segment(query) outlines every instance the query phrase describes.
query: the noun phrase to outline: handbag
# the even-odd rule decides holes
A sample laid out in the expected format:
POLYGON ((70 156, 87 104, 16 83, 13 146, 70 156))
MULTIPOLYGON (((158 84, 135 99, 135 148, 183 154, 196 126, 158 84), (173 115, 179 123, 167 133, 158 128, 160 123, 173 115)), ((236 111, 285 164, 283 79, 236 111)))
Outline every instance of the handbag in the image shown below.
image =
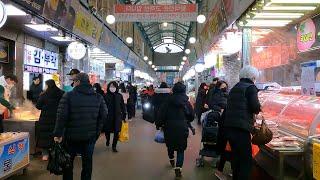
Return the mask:
POLYGON ((158 143, 165 143, 164 134, 162 130, 158 130, 156 133, 154 141, 158 143))
POLYGON ((119 137, 119 141, 121 142, 125 142, 129 141, 129 124, 127 122, 123 122, 122 125, 119 137))
POLYGON ((57 175, 62 175, 65 170, 70 168, 72 167, 72 163, 70 155, 67 152, 62 146, 60 143, 55 142, 49 150, 49 159, 47 167, 47 170, 51 173, 57 175))
POLYGON ((272 140, 273 136, 273 135, 272 131, 268 128, 265 122, 265 120, 263 116, 262 115, 262 120, 260 128, 256 130, 252 138, 252 144, 260 146, 260 145, 264 145, 268 143, 272 140))

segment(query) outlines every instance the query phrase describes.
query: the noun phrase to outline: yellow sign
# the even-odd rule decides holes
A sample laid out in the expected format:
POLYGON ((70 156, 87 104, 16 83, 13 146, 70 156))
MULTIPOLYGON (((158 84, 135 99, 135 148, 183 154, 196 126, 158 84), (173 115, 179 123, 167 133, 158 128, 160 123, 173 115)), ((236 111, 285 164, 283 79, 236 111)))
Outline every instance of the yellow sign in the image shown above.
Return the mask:
POLYGON ((316 179, 320 179, 320 144, 316 143, 314 143, 313 146, 313 177, 316 179))
POLYGON ((79 31, 83 34, 89 38, 94 40, 96 44, 97 42, 98 44, 101 35, 102 29, 102 25, 96 21, 88 15, 86 15, 86 13, 80 11, 78 12, 77 13, 74 28, 79 31))

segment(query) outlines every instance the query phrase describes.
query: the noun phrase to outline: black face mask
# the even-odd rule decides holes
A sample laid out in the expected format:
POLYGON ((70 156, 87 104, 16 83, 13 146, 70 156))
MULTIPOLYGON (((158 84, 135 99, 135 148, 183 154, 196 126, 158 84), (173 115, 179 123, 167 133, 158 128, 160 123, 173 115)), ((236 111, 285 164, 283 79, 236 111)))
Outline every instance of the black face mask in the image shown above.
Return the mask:
POLYGON ((221 88, 222 93, 223 92, 227 92, 227 88, 221 88))

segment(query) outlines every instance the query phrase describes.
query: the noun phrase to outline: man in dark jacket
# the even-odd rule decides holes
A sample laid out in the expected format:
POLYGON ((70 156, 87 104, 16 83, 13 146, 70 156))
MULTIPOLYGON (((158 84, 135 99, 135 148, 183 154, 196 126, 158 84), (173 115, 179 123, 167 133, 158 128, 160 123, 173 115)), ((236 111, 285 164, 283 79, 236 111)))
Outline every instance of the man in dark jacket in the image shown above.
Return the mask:
POLYGON ((28 94, 29 92, 29 101, 30 99, 35 106, 43 90, 41 89, 43 89, 41 83, 40 77, 34 77, 33 79, 33 83, 31 85, 28 94))
POLYGON ((152 104, 154 108, 154 112, 155 122, 159 121, 158 120, 157 117, 159 117, 158 115, 161 107, 167 100, 170 95, 171 91, 171 90, 165 82, 162 82, 160 85, 160 87, 155 89, 155 94, 152 98, 152 104))
MULTIPOLYGON (((61 142, 63 136, 66 144, 66 148, 71 157, 72 163, 77 153, 81 154, 82 160, 82 165, 81 180, 90 180, 92 172, 92 157, 96 141, 98 138, 102 129, 104 120, 107 118, 107 108, 103 97, 95 92, 89 82, 89 76, 84 73, 79 73, 74 80, 74 89, 63 96, 59 104, 57 114, 57 118, 54 133, 55 138, 53 139, 57 142, 61 142)), ((63 178, 65 180, 73 180, 73 167, 64 171, 63 178)))
POLYGON ((261 106, 259 102, 258 95, 258 90, 254 84, 260 73, 255 68, 250 66, 245 66, 240 72, 240 82, 235 85, 231 90, 229 94, 228 102, 225 117, 225 119, 223 123, 225 136, 226 140, 230 143, 232 151, 232 159, 233 179, 238 180, 246 180, 250 179, 250 176, 252 165, 251 132, 252 134, 254 130, 254 115, 259 113, 261 110, 261 106))

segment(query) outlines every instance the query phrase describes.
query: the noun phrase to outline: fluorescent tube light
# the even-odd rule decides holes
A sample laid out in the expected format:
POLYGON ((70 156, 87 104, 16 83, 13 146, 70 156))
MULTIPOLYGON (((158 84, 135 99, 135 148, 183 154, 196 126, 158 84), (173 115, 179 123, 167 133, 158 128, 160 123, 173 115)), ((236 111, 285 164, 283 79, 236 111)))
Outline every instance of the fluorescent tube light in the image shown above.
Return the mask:
POLYGON ((279 18, 295 19, 302 17, 305 14, 301 13, 256 13, 254 17, 254 19, 259 18, 269 19, 272 18, 270 19, 279 18))
POLYGON ((7 15, 10 16, 26 16, 27 14, 27 13, 11 4, 6 4, 5 6, 7 15))
POLYGON ((57 36, 53 36, 50 38, 60 42, 69 42, 74 41, 72 38, 68 37, 57 36))
POLYGON ((281 4, 316 4, 320 3, 320 0, 271 0, 267 3, 269 4, 267 5, 276 3, 281 4))
POLYGON ((299 11, 301 10, 310 11, 314 10, 318 7, 314 6, 266 6, 262 8, 264 9, 262 10, 271 10, 271 11, 273 10, 278 11, 276 10, 291 11, 299 11))
POLYGON ((245 26, 256 27, 281 27, 285 26, 291 22, 293 21, 291 20, 247 20, 247 24, 245 24, 245 26))
POLYGON ((25 26, 32 29, 36 31, 57 31, 59 30, 47 24, 25 24, 25 26))

